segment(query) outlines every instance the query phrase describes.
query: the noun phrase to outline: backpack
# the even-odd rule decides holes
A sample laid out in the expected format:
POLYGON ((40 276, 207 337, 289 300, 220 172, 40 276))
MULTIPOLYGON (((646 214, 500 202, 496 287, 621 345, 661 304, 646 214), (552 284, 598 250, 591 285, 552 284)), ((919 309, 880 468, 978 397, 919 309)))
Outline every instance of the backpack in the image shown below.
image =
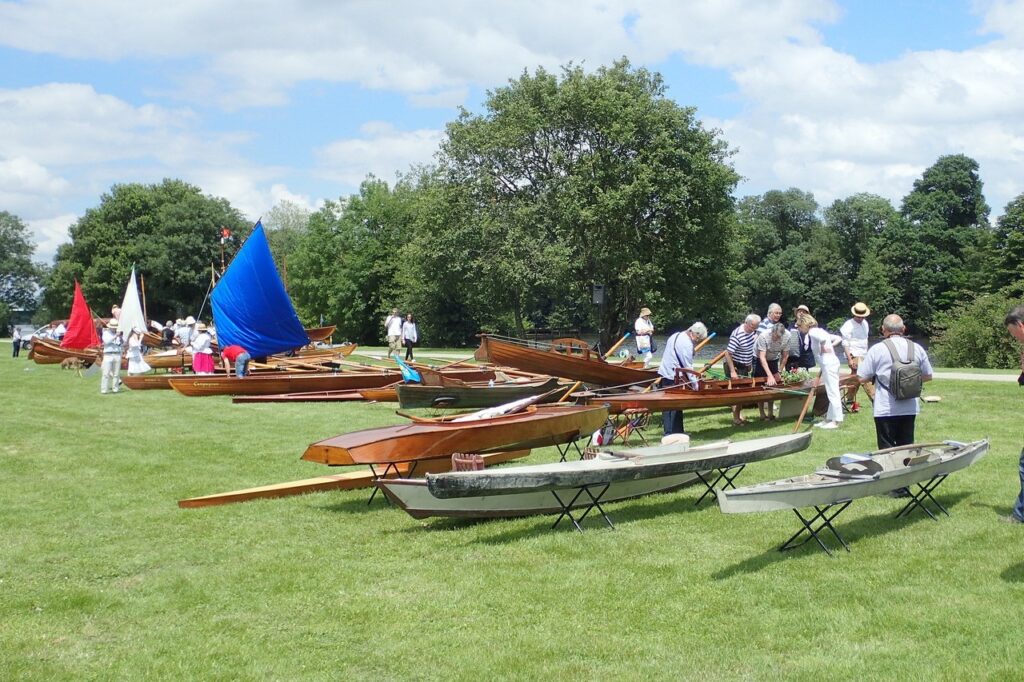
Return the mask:
POLYGON ((914 343, 908 340, 908 352, 906 360, 901 360, 891 339, 885 339, 884 343, 889 352, 892 359, 892 365, 890 373, 888 386, 877 377, 876 379, 883 389, 890 393, 895 400, 906 400, 919 397, 922 393, 923 377, 919 363, 915 359, 914 343))

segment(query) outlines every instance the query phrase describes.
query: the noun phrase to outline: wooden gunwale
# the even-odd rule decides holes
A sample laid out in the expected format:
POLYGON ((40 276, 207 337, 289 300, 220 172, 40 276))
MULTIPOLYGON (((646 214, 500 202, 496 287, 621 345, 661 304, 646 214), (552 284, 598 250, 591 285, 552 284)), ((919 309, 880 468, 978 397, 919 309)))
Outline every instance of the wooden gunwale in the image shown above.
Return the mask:
POLYGON ((555 351, 546 351, 495 338, 484 333, 480 338, 480 345, 474 355, 476 359, 493 363, 507 365, 529 372, 581 381, 597 386, 614 386, 653 380, 657 378, 657 372, 652 369, 639 369, 608 363, 592 353, 588 356, 570 355, 555 351))
MULTIPOLYGON (((445 398, 452 399, 445 407, 462 408, 484 408, 499 405, 526 397, 550 392, 562 385, 557 378, 551 377, 544 381, 536 382, 513 382, 491 385, 484 383, 469 383, 459 386, 425 386, 413 384, 400 384, 394 389, 398 402, 403 409, 412 409, 433 407, 438 399, 445 398)), ((546 398, 544 402, 556 402, 562 395, 558 394, 546 398)))

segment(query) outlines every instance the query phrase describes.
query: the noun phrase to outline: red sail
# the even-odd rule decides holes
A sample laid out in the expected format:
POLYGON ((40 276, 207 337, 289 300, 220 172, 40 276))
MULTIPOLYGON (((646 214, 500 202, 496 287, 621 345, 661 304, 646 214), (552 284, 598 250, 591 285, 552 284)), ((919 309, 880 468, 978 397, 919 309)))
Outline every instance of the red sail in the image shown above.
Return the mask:
POLYGON ((76 279, 73 304, 70 317, 65 335, 61 343, 62 348, 82 349, 96 346, 100 344, 91 312, 82 292, 79 284, 76 279))

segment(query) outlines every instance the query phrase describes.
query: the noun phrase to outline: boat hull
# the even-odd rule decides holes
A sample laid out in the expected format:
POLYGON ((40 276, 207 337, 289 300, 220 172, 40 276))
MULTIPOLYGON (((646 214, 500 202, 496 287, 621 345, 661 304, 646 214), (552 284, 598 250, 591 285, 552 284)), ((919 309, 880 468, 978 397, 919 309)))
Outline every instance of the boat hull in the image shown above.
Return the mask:
POLYGON ((244 377, 217 377, 213 375, 197 375, 171 378, 168 383, 175 391, 190 397, 218 395, 256 395, 318 391, 342 391, 383 386, 401 379, 401 374, 394 371, 374 372, 316 373, 292 373, 275 376, 251 375, 244 377))
POLYGON ((778 457, 807 449, 811 439, 811 432, 755 439, 731 443, 725 442, 683 450, 680 446, 660 446, 622 450, 623 457, 604 453, 592 459, 489 470, 445 473, 427 476, 429 490, 435 497, 444 498, 515 494, 522 492, 568 489, 632 480, 667 477, 682 473, 719 469, 778 457))
POLYGON ((597 354, 573 355, 555 351, 548 351, 502 340, 486 335, 481 335, 479 347, 475 353, 476 359, 502 365, 508 365, 528 372, 580 381, 595 386, 614 386, 656 380, 658 375, 655 370, 633 368, 605 362, 597 354))
POLYGON ((605 423, 608 413, 604 407, 571 406, 541 406, 524 412, 473 421, 414 421, 406 424, 362 430, 336 436, 310 445, 302 455, 302 459, 330 465, 373 464, 437 458, 455 453, 484 453, 493 451, 544 447, 566 443, 591 433, 605 423))
MULTIPOLYGON (((987 453, 989 446, 987 439, 966 444, 962 449, 950 451, 918 464, 885 469, 876 477, 842 479, 818 473, 717 492, 719 505, 723 513, 751 513, 830 505, 864 497, 882 494, 928 480, 936 476, 953 473, 968 467, 987 453)), ((895 449, 911 453, 924 447, 939 448, 942 444, 934 446, 913 445, 895 449)))
MULTIPOLYGON (((403 384, 395 387, 398 402, 403 409, 427 408, 438 406, 457 408, 471 408, 476 409, 496 406, 531 396, 552 392, 561 385, 558 379, 551 377, 548 381, 539 382, 519 383, 513 382, 491 386, 485 385, 447 386, 426 386, 414 384, 403 384)), ((562 396, 552 394, 545 402, 553 402, 562 396)))

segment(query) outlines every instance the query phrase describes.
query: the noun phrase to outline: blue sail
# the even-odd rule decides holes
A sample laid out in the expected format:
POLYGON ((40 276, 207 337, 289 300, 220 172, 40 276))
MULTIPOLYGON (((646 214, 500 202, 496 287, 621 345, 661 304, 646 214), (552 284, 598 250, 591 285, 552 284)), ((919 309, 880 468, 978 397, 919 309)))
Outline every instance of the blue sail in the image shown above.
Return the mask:
POLYGON ((214 289, 211 298, 218 343, 221 348, 232 345, 244 347, 254 358, 295 349, 310 342, 276 270, 262 224, 257 222, 255 229, 243 245, 214 289))

